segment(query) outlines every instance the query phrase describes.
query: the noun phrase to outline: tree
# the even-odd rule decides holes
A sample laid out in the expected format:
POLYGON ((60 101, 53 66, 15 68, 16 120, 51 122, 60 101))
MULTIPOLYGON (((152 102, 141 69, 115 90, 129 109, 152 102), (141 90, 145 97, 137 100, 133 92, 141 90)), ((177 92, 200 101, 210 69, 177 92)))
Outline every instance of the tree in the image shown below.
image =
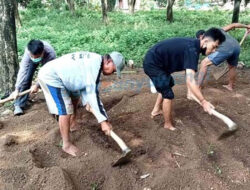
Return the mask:
POLYGON ((74 0, 65 0, 68 6, 68 7, 72 14, 76 13, 75 12, 75 5, 74 0))
POLYGON ((166 20, 170 22, 173 22, 173 9, 174 1, 176 0, 167 0, 168 3, 167 8, 166 20))
POLYGON ((18 65, 17 50, 16 32, 15 17, 15 7, 14 0, 0 0, 0 49, 1 47, 0 56, 0 91, 5 92, 9 92, 13 90, 14 90, 18 65))
POLYGON ((136 0, 129 0, 129 7, 130 13, 132 13, 133 15, 135 8, 136 0))
POLYGON ((244 4, 245 8, 247 5, 250 1, 250 0, 245 0, 244 4))
POLYGON ((108 23, 107 8, 107 0, 101 0, 102 10, 102 15, 103 21, 106 25, 108 23))
POLYGON ((234 8, 233 12, 232 23, 238 23, 239 19, 240 8, 241 0, 234 0, 234 8))
POLYGON ((14 0, 15 12, 15 17, 16 23, 18 26, 22 26, 22 24, 19 13, 18 8, 18 0, 14 0))
POLYGON ((107 0, 107 11, 111 12, 112 11, 114 10, 116 2, 116 0, 107 0))

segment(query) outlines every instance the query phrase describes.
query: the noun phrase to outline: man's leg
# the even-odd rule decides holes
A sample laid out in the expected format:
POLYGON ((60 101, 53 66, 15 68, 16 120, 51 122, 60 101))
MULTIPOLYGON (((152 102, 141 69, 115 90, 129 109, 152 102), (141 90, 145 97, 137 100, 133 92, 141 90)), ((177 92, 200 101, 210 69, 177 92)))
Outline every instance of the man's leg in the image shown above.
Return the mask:
POLYGON ((38 78, 39 82, 44 94, 48 108, 50 113, 53 114, 59 115, 59 126, 63 142, 63 146, 62 149, 67 153, 73 156, 76 156, 77 152, 79 151, 77 147, 73 145, 70 141, 69 135, 70 127, 70 118, 73 113, 74 113, 74 109, 72 105, 73 104, 68 92, 65 88, 59 88, 47 85, 41 78, 38 78))
POLYGON ((164 99, 163 102, 163 113, 165 121, 164 126, 164 128, 168 129, 173 131, 177 129, 174 126, 173 128, 172 119, 172 100, 170 99, 164 99))
POLYGON ((70 142, 69 134, 70 126, 70 119, 71 115, 60 115, 59 118, 59 125, 62 138, 63 142, 63 146, 62 149, 67 153, 73 156, 76 156, 77 152, 79 152, 79 149, 70 142))
POLYGON ((229 79, 229 81, 228 85, 223 85, 223 87, 224 87, 230 91, 232 91, 236 80, 236 66, 228 65, 229 69, 228 75, 229 79))
POLYGON ((163 99, 161 94, 159 92, 157 98, 157 99, 153 109, 151 113, 151 118, 152 118, 163 113, 162 110, 162 105, 163 99))
POLYGON ((74 98, 76 99, 72 99, 72 103, 74 108, 74 113, 71 115, 70 120, 70 131, 72 132, 80 129, 79 126, 78 126, 76 121, 78 106, 80 98, 74 98))
MULTIPOLYGON (((21 90, 20 88, 19 93, 24 91, 30 88, 32 83, 32 79, 35 71, 38 65, 33 63, 34 62, 29 62, 28 69, 27 68, 25 79, 22 81, 21 86, 21 90)), ((27 102, 29 98, 29 94, 26 94, 26 95, 19 97, 15 100, 14 107, 15 105, 14 115, 18 115, 23 114, 22 108, 23 109, 25 107, 27 102)))
MULTIPOLYGON (((21 115, 25 112, 23 112, 23 107, 24 109, 26 105, 29 98, 29 94, 27 94, 22 96, 21 96, 17 98, 14 102, 14 113, 15 117, 17 115, 21 115)), ((29 89, 31 85, 31 83, 30 82, 26 82, 22 87, 23 88, 21 88, 19 93, 23 92, 24 91, 29 89)))
POLYGON ((206 77, 207 73, 208 66, 212 65, 213 64, 207 57, 203 60, 202 61, 200 65, 200 68, 198 78, 198 84, 201 89, 201 87, 206 77))
MULTIPOLYGON (((17 98, 14 102, 14 114, 15 116, 24 114, 23 109, 23 107, 24 109, 29 98, 29 94, 27 94, 22 96, 21 96, 17 98)), ((22 92, 21 90, 20 92, 22 92)))
MULTIPOLYGON (((211 60, 210 62, 210 58, 209 60, 207 56, 204 60, 203 59, 200 65, 200 68, 198 76, 198 84, 199 88, 202 88, 202 86, 207 75, 207 71, 209 66, 213 64, 211 60)), ((192 93, 190 89, 188 87, 187 90, 187 99, 196 101, 197 99, 192 93)))

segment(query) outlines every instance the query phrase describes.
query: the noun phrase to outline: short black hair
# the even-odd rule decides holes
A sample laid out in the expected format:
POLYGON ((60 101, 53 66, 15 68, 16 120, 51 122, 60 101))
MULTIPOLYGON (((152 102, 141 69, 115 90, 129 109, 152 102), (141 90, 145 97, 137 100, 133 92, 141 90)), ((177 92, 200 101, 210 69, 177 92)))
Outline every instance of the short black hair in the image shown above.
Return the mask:
POLYGON ((31 39, 33 40, 30 40, 27 46, 28 46, 28 50, 32 53, 31 54, 35 55, 39 55, 43 52, 44 48, 44 43, 43 45, 42 41, 38 40, 31 39))
POLYGON ((204 35, 205 31, 206 30, 198 30, 196 33, 196 37, 197 39, 200 38, 201 35, 204 35))
POLYGON ((112 59, 110 55, 109 54, 105 54, 103 57, 108 60, 111 59, 112 59))
POLYGON ((220 45, 222 43, 225 41, 225 35, 222 33, 220 29, 212 27, 213 28, 211 28, 204 33, 204 37, 209 37, 213 39, 214 41, 218 40, 220 45))

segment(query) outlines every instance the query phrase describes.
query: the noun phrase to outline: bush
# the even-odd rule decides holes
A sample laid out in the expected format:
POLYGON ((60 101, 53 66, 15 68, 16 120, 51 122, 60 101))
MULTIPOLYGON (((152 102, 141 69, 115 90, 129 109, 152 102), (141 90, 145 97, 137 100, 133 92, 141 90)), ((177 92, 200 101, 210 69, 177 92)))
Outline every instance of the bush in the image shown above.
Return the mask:
MULTIPOLYGON (((165 10, 147 11, 140 11, 132 15, 119 12, 113 12, 109 13, 109 19, 110 23, 106 27, 102 22, 102 16, 100 11, 95 11, 83 9, 78 9, 74 15, 67 11, 40 9, 32 9, 22 12, 23 27, 18 29, 18 47, 19 55, 22 55, 25 47, 29 40, 35 38, 49 41, 54 46, 58 56, 71 52, 83 50, 96 52, 102 54, 108 53, 114 50, 119 51, 124 54, 127 59, 133 59, 137 66, 141 66, 146 51, 153 45, 159 41, 167 38, 178 37, 194 37, 196 31, 200 29, 207 29, 212 26, 219 27, 230 24, 232 12, 210 11, 186 11, 188 10, 175 11, 175 22, 171 24, 165 22, 165 10)), ((246 39, 242 46, 242 51, 240 59, 250 66, 250 54, 246 51, 250 46, 250 39, 246 39)), ((244 29, 238 29, 230 32, 239 42, 244 34, 244 29)), ((242 12, 240 18, 245 22, 250 20, 250 16, 249 12, 242 12)))

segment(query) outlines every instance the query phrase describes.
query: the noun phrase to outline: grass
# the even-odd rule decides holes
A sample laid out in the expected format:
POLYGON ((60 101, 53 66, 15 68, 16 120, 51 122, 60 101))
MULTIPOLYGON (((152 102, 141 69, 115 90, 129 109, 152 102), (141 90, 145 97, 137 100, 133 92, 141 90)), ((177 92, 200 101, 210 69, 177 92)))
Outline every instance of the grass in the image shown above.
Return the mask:
MULTIPOLYGON (((141 66, 144 55, 148 49, 157 42, 164 39, 174 37, 193 37, 198 29, 207 29, 212 26, 219 27, 229 24, 231 20, 232 12, 226 11, 223 12, 218 10, 210 11, 199 11, 175 10, 174 13, 175 22, 170 24, 165 21, 165 10, 143 11, 136 12, 134 15, 127 14, 120 12, 115 12, 109 13, 109 23, 107 26, 103 25, 100 11, 89 10, 83 9, 77 10, 74 16, 69 11, 41 9, 28 9, 21 12, 21 16, 23 24, 22 28, 18 28, 17 36, 18 42, 18 54, 22 55, 25 47, 29 40, 34 38, 48 41, 54 46, 58 56, 68 53, 81 50, 91 51, 103 54, 108 53, 115 50, 119 51, 125 55, 126 59, 133 59, 137 66, 141 66)), ((248 37, 243 44, 240 59, 250 66, 250 55, 247 51, 250 46, 250 40, 248 37)), ((230 33, 240 42, 245 30, 239 29, 231 32, 230 33)), ((242 12, 240 15, 240 22, 244 23, 250 20, 250 12, 242 12)))

